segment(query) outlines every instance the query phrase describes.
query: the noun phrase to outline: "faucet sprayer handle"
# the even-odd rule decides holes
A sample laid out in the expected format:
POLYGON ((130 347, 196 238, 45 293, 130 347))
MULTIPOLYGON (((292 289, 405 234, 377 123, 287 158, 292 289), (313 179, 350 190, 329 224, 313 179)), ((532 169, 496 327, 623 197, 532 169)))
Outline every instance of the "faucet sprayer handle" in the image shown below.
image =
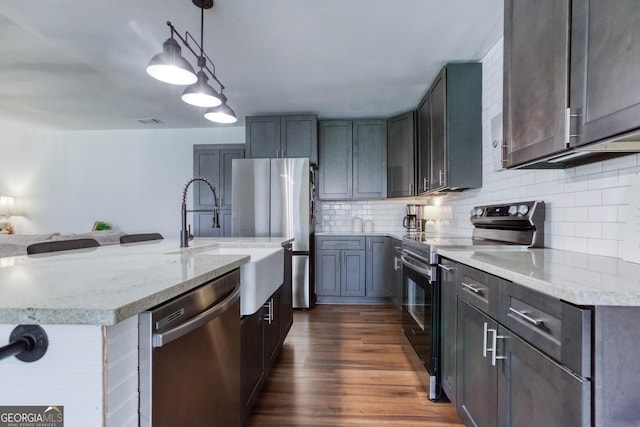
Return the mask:
POLYGON ((189 241, 194 239, 194 235, 191 232, 191 226, 189 223, 188 228, 188 239, 189 241))

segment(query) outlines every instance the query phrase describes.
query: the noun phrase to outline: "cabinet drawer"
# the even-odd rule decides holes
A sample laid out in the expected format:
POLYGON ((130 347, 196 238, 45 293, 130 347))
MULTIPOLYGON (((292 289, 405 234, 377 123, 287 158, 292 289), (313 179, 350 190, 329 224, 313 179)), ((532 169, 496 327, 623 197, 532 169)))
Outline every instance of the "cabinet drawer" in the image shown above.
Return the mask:
POLYGON ((339 236, 335 237, 334 236, 330 237, 316 237, 316 250, 329 249, 342 249, 365 250, 365 237, 359 237, 339 236))
POLYGON ((498 315, 498 321, 527 341, 532 345, 568 367, 573 371, 584 377, 590 377, 591 331, 591 310, 577 307, 545 294, 516 284, 510 284, 500 289, 500 311, 498 315))
POLYGON ((484 272, 467 266, 462 266, 462 278, 458 283, 457 292, 457 296, 479 309, 493 318, 497 318, 498 296, 498 282, 503 280, 484 272))

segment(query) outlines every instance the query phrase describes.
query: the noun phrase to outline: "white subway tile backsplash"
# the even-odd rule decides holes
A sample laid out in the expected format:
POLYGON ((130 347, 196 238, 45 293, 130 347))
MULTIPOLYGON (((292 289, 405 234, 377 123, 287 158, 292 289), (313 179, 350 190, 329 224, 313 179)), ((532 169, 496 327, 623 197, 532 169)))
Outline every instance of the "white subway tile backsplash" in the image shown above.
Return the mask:
MULTIPOLYGON (((469 210, 476 205, 535 199, 546 201, 545 247, 618 257, 625 230, 630 191, 631 179, 640 168, 640 154, 635 154, 567 169, 557 170, 495 170, 492 150, 491 119, 502 112, 503 43, 500 39, 483 58, 483 91, 482 126, 483 148, 483 188, 451 194, 441 199, 442 204, 451 208, 451 221, 438 223, 439 229, 469 236, 473 228, 469 221, 469 210)), ((323 202, 318 229, 333 232, 351 232, 351 217, 356 216, 374 221, 376 231, 385 231, 403 233, 402 222, 406 204, 428 203, 420 199, 349 202, 323 202)))

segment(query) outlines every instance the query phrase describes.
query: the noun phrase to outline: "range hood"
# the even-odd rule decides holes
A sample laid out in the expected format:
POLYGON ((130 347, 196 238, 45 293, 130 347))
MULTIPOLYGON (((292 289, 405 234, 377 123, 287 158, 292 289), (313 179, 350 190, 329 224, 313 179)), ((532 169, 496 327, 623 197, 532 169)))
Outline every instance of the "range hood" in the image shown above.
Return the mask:
POLYGON ((640 153, 640 132, 636 130, 635 132, 610 138, 605 140, 570 148, 562 153, 556 153, 545 158, 536 160, 516 167, 516 169, 559 169, 578 166, 599 161, 632 154, 640 153))

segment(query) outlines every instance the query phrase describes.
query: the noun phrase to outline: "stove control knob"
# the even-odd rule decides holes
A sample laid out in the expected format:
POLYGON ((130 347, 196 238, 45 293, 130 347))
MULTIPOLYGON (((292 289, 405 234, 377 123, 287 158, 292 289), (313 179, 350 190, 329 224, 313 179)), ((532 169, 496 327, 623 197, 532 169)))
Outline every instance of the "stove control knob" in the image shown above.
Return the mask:
POLYGON ((482 208, 476 208, 475 211, 475 215, 478 216, 482 216, 484 212, 484 209, 482 208))
POLYGON ((526 205, 519 205, 518 208, 518 214, 522 215, 526 215, 529 211, 529 207, 526 205))
POLYGON ((476 215, 476 211, 475 208, 472 208, 470 212, 470 216, 473 217, 476 215))
POLYGON ((516 215, 518 211, 518 206, 514 205, 510 205, 512 206, 509 206, 508 213, 510 216, 516 215))

